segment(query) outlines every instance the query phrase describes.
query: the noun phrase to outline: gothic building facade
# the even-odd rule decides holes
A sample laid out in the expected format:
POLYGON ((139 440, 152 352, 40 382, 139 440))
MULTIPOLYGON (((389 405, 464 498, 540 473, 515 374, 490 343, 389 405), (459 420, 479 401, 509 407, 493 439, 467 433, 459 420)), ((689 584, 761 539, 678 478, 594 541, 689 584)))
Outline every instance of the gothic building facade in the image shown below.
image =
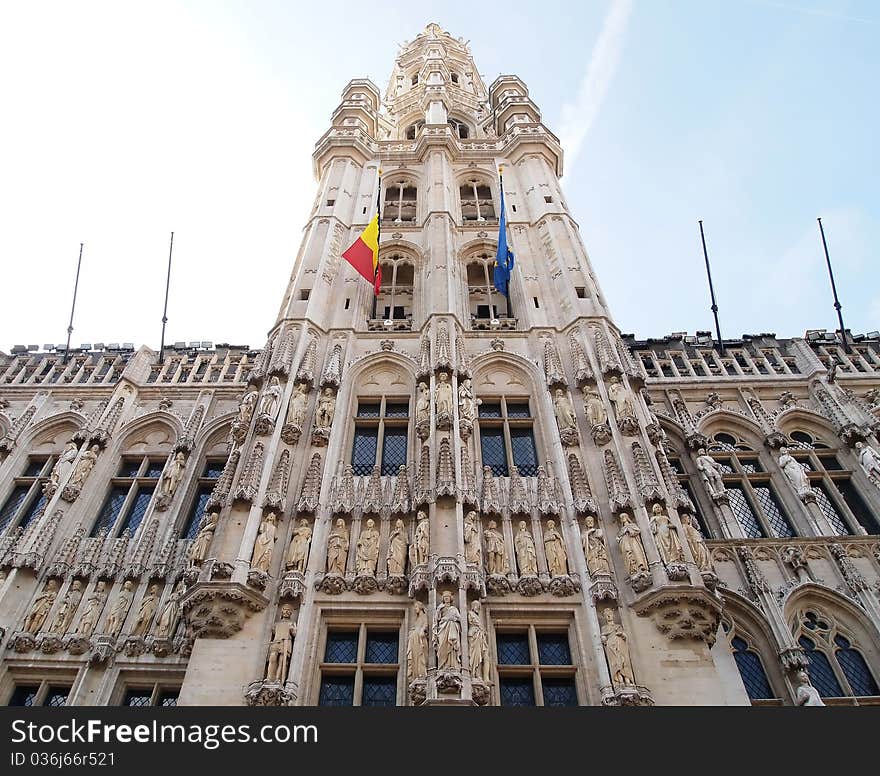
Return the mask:
POLYGON ((701 333, 640 341, 621 333, 607 306, 560 185, 563 152, 520 77, 506 75, 485 86, 465 44, 432 24, 399 52, 385 96, 368 80, 351 81, 313 155, 318 192, 278 315, 262 349, 180 343, 161 352, 116 346, 42 352, 19 348, 0 356, 0 703, 23 705, 724 705, 867 704, 880 702, 880 337, 813 333, 787 340, 766 334, 718 343, 701 333), (382 287, 374 308, 372 288, 340 256, 375 214, 379 169, 382 287), (516 257, 509 302, 491 286, 500 211, 498 168, 503 166, 509 242, 516 257))

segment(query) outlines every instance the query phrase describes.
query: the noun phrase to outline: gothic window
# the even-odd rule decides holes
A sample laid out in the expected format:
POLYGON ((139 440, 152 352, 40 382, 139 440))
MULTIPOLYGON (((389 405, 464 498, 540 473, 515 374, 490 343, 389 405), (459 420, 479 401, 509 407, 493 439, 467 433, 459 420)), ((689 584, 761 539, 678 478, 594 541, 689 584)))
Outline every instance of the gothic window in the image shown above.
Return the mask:
POLYGON ((46 501, 43 489, 54 464, 54 457, 29 457, 24 472, 13 480, 13 488, 0 510, 0 532, 17 527, 25 528, 41 511, 45 507, 46 501))
POLYGON ((498 666, 500 702, 502 706, 578 706, 578 698, 575 680, 576 670, 570 648, 568 632, 564 630, 545 630, 533 625, 521 630, 496 630, 496 650, 498 666))
POLYGON ((405 134, 407 140, 415 140, 418 132, 425 124, 424 120, 420 120, 412 124, 407 127, 405 134))
POLYGON ((399 625, 385 627, 362 624, 358 626, 327 629, 322 662, 320 666, 320 684, 318 692, 318 706, 397 706, 398 675, 400 668, 400 638, 399 625))
POLYGON ((163 684, 155 683, 151 684, 126 686, 120 704, 121 706, 138 707, 177 707, 180 688, 163 684))
POLYGON ((134 535, 146 512, 159 481, 166 461, 157 457, 123 457, 116 475, 111 481, 109 490, 97 519, 92 527, 91 536, 96 536, 105 528, 110 535, 118 535, 125 531, 134 535))
POLYGON ((216 459, 208 459, 197 483, 197 488, 184 524, 181 537, 189 540, 193 539, 198 531, 199 523, 204 514, 204 508, 207 503, 219 477, 223 473, 224 461, 216 459))
POLYGON ((464 182, 459 188, 462 220, 466 222, 482 222, 488 220, 493 220, 497 218, 491 186, 484 179, 474 178, 464 182))
POLYGON ((880 523, 865 502, 852 480, 852 471, 844 465, 838 452, 806 432, 798 430, 791 433, 790 437, 794 443, 791 452, 805 470, 817 497, 817 503, 837 535, 851 535, 857 533, 855 526, 859 525, 869 534, 880 534, 880 523))
POLYGON ((515 464, 522 476, 536 476, 539 463, 533 430, 533 420, 530 411, 528 398, 502 397, 495 399, 484 399, 479 409, 478 418, 479 441, 483 466, 490 466, 495 476, 509 476, 511 466, 515 464))
POLYGON ((381 272, 382 282, 376 304, 377 315, 381 317, 382 321, 404 321, 411 322, 412 316, 414 293, 414 266, 409 258, 395 254, 381 258, 381 272))
POLYGON ((70 693, 71 686, 45 681, 28 682, 16 683, 6 705, 17 707, 35 707, 39 706, 50 707, 58 707, 65 706, 70 693))
POLYGON ((771 475, 763 469, 756 452, 730 434, 718 433, 713 437, 708 450, 724 470, 723 480, 730 497, 731 508, 746 537, 751 538, 774 537, 791 537, 796 535, 791 523, 784 511, 771 482, 771 475))
POLYGON ((688 496, 694 507, 696 519, 701 531, 706 538, 713 538, 713 534, 710 530, 699 502, 695 495, 694 489, 691 483, 690 478, 685 470, 681 459, 673 456, 668 456, 669 462, 676 474, 679 484, 688 496))
POLYGON ((407 464, 409 425, 409 398, 384 397, 359 400, 355 421, 351 463, 355 474, 363 476, 371 473, 376 464, 380 465, 381 475, 396 475, 401 465, 407 464))
POLYGON ((382 217, 383 221, 399 224, 416 222, 417 214, 417 188, 411 181, 401 180, 386 186, 383 212, 382 217))
POLYGON ((860 698, 880 696, 876 676, 868 665, 852 634, 845 632, 833 617, 817 609, 808 609, 799 616, 798 644, 804 649, 809 661, 808 671, 811 682, 823 698, 855 697, 860 698))
POLYGON ((470 130, 468 125, 454 118, 449 118, 447 122, 457 137, 461 139, 468 139, 469 137, 470 130))
POLYGON ((731 640, 731 650, 748 696, 752 701, 770 699, 777 697, 771 687, 758 652, 750 647, 747 641, 739 636, 734 636, 731 640))

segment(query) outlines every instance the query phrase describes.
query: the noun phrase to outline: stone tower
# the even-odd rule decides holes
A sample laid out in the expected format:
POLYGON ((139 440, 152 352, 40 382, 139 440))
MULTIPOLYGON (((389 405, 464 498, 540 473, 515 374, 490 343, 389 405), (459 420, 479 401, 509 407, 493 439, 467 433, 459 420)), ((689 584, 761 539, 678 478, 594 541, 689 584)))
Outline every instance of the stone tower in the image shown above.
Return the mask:
POLYGON ((6 637, 0 696, 45 703, 62 691, 32 678, 48 666, 65 673, 67 703, 250 705, 563 705, 796 703, 812 689, 800 673, 822 649, 831 675, 810 667, 809 677, 824 698, 874 698, 880 659, 877 517, 880 512, 880 339, 865 336, 844 347, 824 331, 785 341, 769 334, 716 343, 703 333, 637 341, 613 321, 559 183, 563 152, 521 79, 510 74, 484 85, 466 44, 431 23, 399 52, 384 96, 369 80, 350 81, 314 154, 317 194, 277 317, 261 350, 183 342, 159 355, 146 348, 32 355, 16 349, 0 363, 0 638, 6 637), (382 284, 379 295, 341 256, 377 211, 380 207, 382 284), (508 300, 491 285, 501 212, 499 169, 503 174, 509 245, 517 257, 508 300))

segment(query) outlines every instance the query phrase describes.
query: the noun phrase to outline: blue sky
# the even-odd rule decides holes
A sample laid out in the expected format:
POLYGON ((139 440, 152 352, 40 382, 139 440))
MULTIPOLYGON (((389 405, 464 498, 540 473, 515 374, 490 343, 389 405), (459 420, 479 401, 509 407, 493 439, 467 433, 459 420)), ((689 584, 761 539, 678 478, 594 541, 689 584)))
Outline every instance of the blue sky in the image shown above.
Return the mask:
POLYGON ((169 231, 175 230, 175 257, 167 340, 208 340, 260 346, 277 312, 315 189, 310 156, 348 79, 367 75, 384 90, 397 48, 433 21, 467 40, 487 83, 503 72, 522 76, 550 128, 569 142, 563 186, 615 318, 623 330, 644 337, 712 328, 697 220, 704 220, 725 337, 769 331, 788 337, 836 325, 816 221, 822 215, 848 327, 859 333, 880 328, 878 163, 880 6, 875 3, 822 0, 626 0, 574 3, 341 3, 322 5, 230 1, 223 3, 8 3, 0 7, 0 106, 0 262, 3 268, 4 305, 0 311, 0 347, 64 341, 78 242, 86 241, 73 343, 125 341, 158 345, 169 231))

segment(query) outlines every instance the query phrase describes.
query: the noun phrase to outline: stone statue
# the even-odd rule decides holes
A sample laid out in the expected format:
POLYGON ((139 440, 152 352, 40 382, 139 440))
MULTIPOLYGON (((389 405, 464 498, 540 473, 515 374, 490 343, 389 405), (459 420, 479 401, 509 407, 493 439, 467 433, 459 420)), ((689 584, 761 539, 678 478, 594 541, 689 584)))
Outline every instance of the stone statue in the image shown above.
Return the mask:
POLYGON ((589 389, 584 389, 584 409, 586 417, 591 427, 601 426, 607 423, 607 413, 603 403, 598 393, 594 388, 589 389))
POLYGON ((64 451, 59 457, 52 470, 50 477, 50 482, 53 488, 57 489, 62 481, 66 478, 72 467, 78 453, 78 447, 74 441, 68 442, 64 451))
POLYGON ((553 402, 555 415, 558 425, 560 431, 570 428, 576 427, 576 418, 572 404, 565 392, 560 388, 556 388, 553 402))
POLYGON ((285 561, 285 569, 304 573, 306 568, 312 534, 308 519, 302 518, 298 526, 294 531, 288 549, 287 555, 285 561))
POLYGON ((649 521, 661 558, 665 565, 684 563, 684 556, 680 541, 676 529, 669 516, 664 512, 663 508, 659 503, 655 503, 652 508, 652 516, 649 521))
POLYGON ((296 633, 296 624, 292 622, 292 608, 288 603, 281 606, 280 618, 274 625, 272 640, 269 646, 266 675, 266 682, 276 682, 282 684, 286 682, 292 648, 292 643, 296 633))
POLYGON ((404 576, 408 546, 407 533, 404 521, 401 519, 397 519, 394 527, 389 536, 389 548, 387 562, 387 572, 388 576, 404 576))
POLYGON ((555 521, 547 520, 546 527, 543 538, 548 567, 551 577, 564 576, 568 574, 567 557, 563 538, 555 526, 555 521))
POLYGON ((333 389, 328 386, 324 390, 318 402, 316 413, 316 428, 329 430, 332 426, 333 418, 335 413, 336 399, 333 389))
POLYGON ((706 450, 701 448, 696 459, 696 465, 702 476, 707 486, 710 496, 718 496, 726 491, 722 478, 724 474, 724 468, 713 458, 707 454, 706 450))
POLYGON ((106 625, 106 630, 107 634, 114 637, 118 636, 122 628, 133 599, 133 582, 130 580, 126 580, 109 613, 106 625))
POLYGON ((160 487, 160 494, 165 497, 170 499, 175 493, 183 477, 186 461, 186 454, 182 451, 178 451, 169 462, 163 472, 160 487))
POLYGON ((300 382, 296 387, 290 399, 288 409, 287 422, 293 426, 301 429, 305 421, 307 408, 309 387, 307 383, 300 382))
POLYGON ((437 417, 440 417, 445 415, 451 417, 453 410, 453 399, 452 386, 449 380, 449 375, 442 371, 438 376, 438 382, 435 389, 435 400, 437 417))
POLYGON ((99 446, 96 444, 89 449, 83 452, 72 474, 68 484, 74 487, 81 488, 83 484, 94 467, 100 450, 99 446))
POLYGON ((601 629, 601 638, 609 665, 612 683, 619 686, 635 684, 634 675, 625 631, 622 626, 617 624, 614 619, 614 611, 607 607, 604 611, 605 622, 601 629))
POLYGON ((519 530, 516 535, 514 541, 515 552, 520 576, 533 576, 537 575, 537 563, 535 543, 531 534, 528 529, 526 521, 523 520, 519 522, 519 530))
POLYGON ((82 587, 82 582, 78 579, 74 579, 63 599, 60 607, 55 617, 51 632, 60 635, 65 634, 71 624, 83 596, 82 587))
POLYGON ((471 509, 465 516, 463 526, 464 550, 465 561, 470 564, 481 565, 481 557, 480 536, 477 524, 477 513, 471 509))
POLYGON ((207 515, 203 515, 200 521, 199 529, 188 551, 190 566, 200 566, 206 558, 212 542, 219 518, 219 512, 213 511, 207 515))
POLYGON ((490 672, 488 639, 481 617, 481 604, 479 600, 474 600, 471 604, 468 613, 468 633, 469 665, 472 678, 488 683, 490 679, 490 672))
POLYGON ((157 638, 170 638, 176 629, 180 613, 180 600, 184 591, 184 587, 182 579, 173 590, 165 604, 159 616, 156 627, 155 632, 157 638))
POLYGON ((427 631, 428 627, 427 612, 421 601, 415 600, 413 608, 413 621, 408 634, 406 646, 407 674, 408 682, 425 677, 427 673, 428 645, 427 631))
POLYGON ((798 461, 791 455, 787 446, 780 449, 781 454, 778 460, 778 464, 792 486, 799 495, 809 492, 810 488, 809 480, 805 471, 798 461))
POLYGON ((488 573, 491 575, 503 575, 507 573, 508 569, 503 536, 501 532, 497 529, 497 523, 492 519, 488 524, 487 528, 484 532, 484 538, 486 543, 487 563, 488 573))
POLYGON ((584 531, 582 537, 582 543, 588 570, 592 576, 611 574, 603 532, 601 528, 596 528, 593 516, 587 515, 584 519, 584 531))
POLYGON ((472 386, 471 378, 467 378, 462 381, 458 391, 459 415, 460 420, 465 420, 470 422, 474 422, 476 418, 478 402, 475 398, 474 392, 472 386))
POLYGON ((434 634, 434 641, 437 652, 437 668, 441 670, 449 670, 458 671, 461 667, 461 615, 459 610, 454 604, 453 594, 447 590, 442 593, 441 600, 437 607, 434 634))
POLYGON ((875 484, 880 485, 880 455, 868 444, 858 441, 855 445, 856 452, 859 462, 866 474, 875 484))
POLYGON ((344 575, 349 548, 349 532, 344 518, 338 518, 333 529, 328 538, 327 573, 334 574, 344 575))
POLYGON ((268 574, 271 563, 277 530, 277 516, 275 512, 271 511, 265 515, 260 525, 252 553, 251 568, 268 574))
POLYGON ((25 621, 24 627, 24 631, 31 633, 33 636, 37 634, 45 622, 57 596, 58 584, 55 579, 49 579, 43 592, 37 596, 25 621))
POLYGON ((430 419, 430 395, 427 383, 421 382, 418 385, 418 397, 416 403, 416 424, 428 423, 430 419))
POLYGON ((361 531, 356 544, 356 573, 370 576, 374 576, 376 571, 378 556, 379 531, 375 528, 375 523, 373 519, 367 519, 365 526, 361 531))
POLYGON ((617 536, 617 540, 629 575, 632 576, 648 570, 648 564, 640 536, 640 530, 636 524, 630 521, 628 513, 620 513, 621 528, 617 536))
POLYGON ((821 698, 819 693, 811 683, 808 675, 806 671, 802 669, 795 674, 796 683, 796 704, 800 706, 826 706, 821 698))
POLYGON ((611 376, 607 391, 608 391, 608 396, 614 407, 615 419, 619 423, 626 419, 636 420, 635 411, 632 399, 627 389, 617 376, 611 376))
POLYGON ((102 611, 107 598, 106 589, 106 583, 102 580, 97 582, 96 586, 92 594, 87 600, 84 610, 74 631, 74 634, 88 637, 92 634, 102 611))
POLYGON ((245 426, 249 425, 251 419, 258 399, 258 392, 251 386, 248 387, 252 388, 243 396, 239 405, 238 417, 238 421, 241 425, 245 426))
POLYGON ((148 592, 142 600, 139 609, 138 614, 132 627, 131 636, 136 637, 141 637, 145 636, 156 610, 158 602, 158 586, 154 584, 149 587, 148 592))
POLYGON ((273 376, 268 387, 263 395, 260 408, 260 414, 265 415, 274 420, 278 413, 282 391, 281 385, 277 376, 273 376))
POLYGON ((429 523, 427 515, 422 509, 417 512, 417 522, 413 542, 410 548, 410 564, 412 568, 427 563, 429 551, 429 523))
POLYGON ((681 513, 681 519, 684 533, 696 565, 701 572, 712 572, 713 566, 711 556, 702 533, 690 514, 686 513, 681 513))

